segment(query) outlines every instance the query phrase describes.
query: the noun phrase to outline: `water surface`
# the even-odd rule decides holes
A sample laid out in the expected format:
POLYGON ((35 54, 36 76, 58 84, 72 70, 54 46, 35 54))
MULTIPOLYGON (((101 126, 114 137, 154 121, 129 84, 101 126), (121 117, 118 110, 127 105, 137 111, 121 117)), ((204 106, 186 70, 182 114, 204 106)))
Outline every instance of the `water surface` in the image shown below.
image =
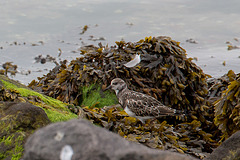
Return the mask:
POLYGON ((186 49, 189 57, 198 57, 196 63, 203 69, 205 73, 218 77, 224 74, 230 69, 240 73, 240 50, 236 49, 228 52, 226 41, 229 41, 235 45, 240 46, 240 43, 233 38, 240 38, 240 11, 238 6, 240 6, 240 1, 236 0, 203 0, 199 1, 185 0, 134 0, 130 1, 124 0, 120 1, 114 0, 73 0, 65 1, 59 0, 51 1, 43 0, 39 1, 29 0, 11 0, 7 1, 0 1, 0 47, 4 47, 0 51, 0 65, 7 61, 10 61, 18 65, 19 72, 31 71, 30 75, 17 74, 14 78, 25 84, 29 83, 33 79, 46 73, 55 65, 51 63, 42 64, 34 63, 34 57, 41 54, 57 57, 59 48, 64 52, 58 60, 66 59, 70 60, 79 56, 78 48, 83 45, 90 44, 96 45, 100 42, 105 45, 107 44, 112 45, 117 41, 123 39, 126 41, 137 41, 147 36, 169 36, 173 39, 181 42, 181 46, 186 49), (90 27, 84 34, 80 34, 85 24, 90 27), (191 38, 197 42, 197 44, 185 42, 191 38), (17 42, 16 46, 13 42, 17 42), (39 43, 40 40, 44 43, 39 43), (223 65, 224 60, 226 65, 223 65), (105 40, 98 40, 99 38, 105 40))

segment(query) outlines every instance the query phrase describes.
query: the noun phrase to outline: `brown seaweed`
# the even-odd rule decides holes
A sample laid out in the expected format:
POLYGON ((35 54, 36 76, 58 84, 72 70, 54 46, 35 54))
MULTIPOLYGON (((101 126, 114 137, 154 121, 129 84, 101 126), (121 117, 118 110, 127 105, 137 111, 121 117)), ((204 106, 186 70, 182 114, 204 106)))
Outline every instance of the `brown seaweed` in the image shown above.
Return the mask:
POLYGON ((18 71, 17 70, 17 65, 14 65, 13 62, 5 62, 2 66, 3 69, 0 69, 0 74, 7 76, 9 72, 13 77, 14 74, 15 76, 18 71))
MULTIPOLYGON (((214 107, 209 99, 209 93, 208 88, 211 86, 207 82, 208 75, 204 74, 202 70, 194 63, 192 58, 187 58, 185 50, 180 47, 179 43, 168 37, 147 37, 135 43, 122 41, 116 42, 116 46, 104 46, 100 43, 98 47, 90 45, 80 48, 82 56, 71 61, 68 66, 65 61, 55 67, 46 75, 35 80, 30 83, 29 87, 42 92, 47 95, 75 106, 80 106, 84 93, 79 89, 84 86, 89 86, 92 84, 101 84, 103 89, 109 84, 112 79, 118 77, 123 79, 127 84, 130 89, 144 93, 153 96, 167 106, 177 109, 182 110, 186 113, 184 117, 165 117, 145 126, 141 125, 135 118, 128 117, 125 112, 118 109, 113 109, 95 108, 98 102, 91 106, 84 108, 85 117, 96 124, 104 127, 119 134, 127 139, 142 143, 152 148, 157 148, 173 150, 178 152, 191 154, 203 159, 206 152, 211 152, 218 144, 219 136, 220 132, 213 122, 214 116, 214 107), (141 56, 141 62, 133 67, 127 67, 123 65, 130 61, 137 54, 141 56)), ((72 107, 71 110, 77 113, 78 109, 72 107)), ((214 96, 219 93, 213 93, 212 91, 210 95, 214 96)))
POLYGON ((182 153, 186 153, 202 159, 202 158, 206 157, 207 153, 212 151, 212 147, 216 145, 216 142, 212 139, 212 135, 202 130, 201 126, 201 122, 194 120, 190 122, 181 123, 175 126, 168 124, 166 120, 161 122, 156 120, 152 121, 148 120, 146 124, 142 125, 140 121, 135 118, 126 116, 127 114, 116 106, 112 106, 110 107, 98 108, 94 108, 84 107, 83 110, 85 114, 85 117, 91 121, 95 124, 99 125, 113 132, 117 133, 121 136, 130 141, 138 142, 151 148, 169 150, 182 153))
POLYGON ((218 95, 219 99, 218 97, 214 103, 213 101, 213 104, 215 108, 214 122, 216 126, 220 129, 222 133, 220 142, 226 139, 234 133, 239 130, 240 130, 240 94, 239 96, 240 90, 240 74, 235 74, 231 69, 222 79, 226 81, 226 83, 218 84, 218 90, 219 88, 222 90, 218 95))
POLYGON ((130 89, 131 89, 149 94, 155 97, 166 105, 177 109, 188 110, 195 110, 197 113, 200 106, 205 104, 205 98, 208 92, 206 80, 207 76, 203 73, 201 69, 193 63, 190 59, 186 57, 186 53, 184 49, 180 47, 178 42, 172 40, 168 37, 148 37, 143 40, 141 40, 135 43, 121 41, 116 43, 116 46, 109 47, 105 46, 98 47, 90 46, 82 48, 81 51, 84 56, 71 61, 68 66, 64 65, 64 68, 61 64, 55 68, 45 76, 39 79, 39 81, 30 86, 33 88, 39 87, 45 94, 66 102, 78 105, 80 96, 78 92, 78 87, 92 83, 99 82, 103 84, 109 83, 114 77, 120 77, 126 81, 130 89), (142 61, 137 66, 130 68, 125 67, 124 64, 130 61, 136 53, 140 53, 142 61), (145 89, 151 89, 147 91, 147 93, 145 89))

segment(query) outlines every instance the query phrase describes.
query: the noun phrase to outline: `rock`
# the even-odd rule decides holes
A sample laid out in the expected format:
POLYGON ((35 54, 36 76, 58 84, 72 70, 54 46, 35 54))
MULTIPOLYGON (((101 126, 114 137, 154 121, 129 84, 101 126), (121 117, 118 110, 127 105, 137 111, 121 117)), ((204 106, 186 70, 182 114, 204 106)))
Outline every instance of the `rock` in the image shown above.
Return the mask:
POLYGON ((44 126, 49 123, 52 122, 64 121, 78 117, 77 115, 72 113, 67 107, 65 103, 41 94, 32 90, 16 81, 12 80, 5 76, 0 75, 0 159, 6 159, 4 160, 12 159, 17 160, 21 158, 23 154, 23 145, 26 141, 27 137, 40 127, 44 126))
POLYGON ((225 141, 209 155, 205 160, 223 160, 221 159, 230 160, 235 160, 240 159, 240 131, 238 131, 230 137, 225 141))
POLYGON ((194 158, 187 156, 183 154, 166 151, 151 149, 144 146, 143 145, 128 141, 124 139, 118 135, 96 126, 85 120, 70 120, 70 121, 51 124, 45 127, 40 129, 30 136, 25 145, 24 160, 39 160, 37 159, 46 160, 87 160, 91 159, 98 160, 126 160, 130 159, 133 160, 137 159, 146 160, 161 160, 165 159, 172 160, 189 160, 194 158))
POLYGON ((22 156, 23 149, 23 145, 27 138, 33 131, 50 123, 50 121, 47 116, 43 109, 40 108, 29 103, 25 103, 5 102, 0 102, 0 159, 10 160, 11 159, 20 159, 22 156))
POLYGON ((53 98, 44 95, 32 90, 16 81, 10 79, 4 76, 0 75, 0 101, 4 101, 23 102, 28 102, 42 108, 45 112, 52 123, 53 122, 66 121, 70 119, 76 118, 79 117, 75 114, 74 114, 67 108, 67 104, 53 98))

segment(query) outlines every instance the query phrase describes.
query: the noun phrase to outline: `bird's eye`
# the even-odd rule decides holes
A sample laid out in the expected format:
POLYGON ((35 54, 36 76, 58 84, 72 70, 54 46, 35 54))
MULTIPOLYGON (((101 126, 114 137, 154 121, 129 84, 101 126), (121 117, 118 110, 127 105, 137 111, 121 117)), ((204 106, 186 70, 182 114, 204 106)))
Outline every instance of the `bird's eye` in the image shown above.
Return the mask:
POLYGON ((117 85, 117 83, 115 82, 113 83, 111 84, 113 85, 117 85))

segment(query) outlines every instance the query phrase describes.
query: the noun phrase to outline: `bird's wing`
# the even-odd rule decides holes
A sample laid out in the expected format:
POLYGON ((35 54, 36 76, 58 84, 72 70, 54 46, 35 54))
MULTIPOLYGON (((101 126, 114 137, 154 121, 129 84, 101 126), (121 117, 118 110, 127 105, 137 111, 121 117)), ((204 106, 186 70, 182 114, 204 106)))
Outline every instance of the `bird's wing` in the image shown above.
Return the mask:
POLYGON ((150 116, 157 117, 174 114, 176 110, 168 107, 164 105, 154 98, 148 95, 147 95, 137 92, 132 91, 127 93, 123 96, 125 97, 124 103, 128 106, 128 108, 136 114, 136 116, 150 116))

